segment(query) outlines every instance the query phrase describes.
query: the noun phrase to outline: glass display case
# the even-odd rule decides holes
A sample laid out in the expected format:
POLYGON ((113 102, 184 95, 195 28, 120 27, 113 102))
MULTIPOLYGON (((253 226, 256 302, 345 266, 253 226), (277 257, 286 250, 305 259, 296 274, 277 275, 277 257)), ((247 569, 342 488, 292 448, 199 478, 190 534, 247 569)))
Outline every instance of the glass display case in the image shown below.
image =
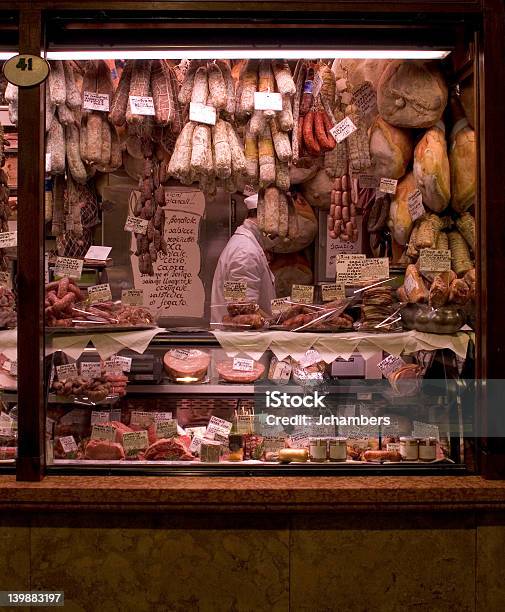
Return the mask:
MULTIPOLYGON (((20 107, 20 128, 38 134, 24 154, 24 163, 37 161, 33 174, 22 178, 24 198, 39 207, 37 218, 21 213, 20 292, 25 297, 35 285, 37 300, 20 302, 20 377, 34 375, 34 388, 23 387, 21 433, 25 432, 20 478, 36 479, 46 473, 272 473, 464 473, 479 470, 477 439, 486 434, 486 418, 474 393, 478 380, 499 376, 501 326, 491 333, 490 316, 502 298, 488 299, 496 280, 486 242, 496 226, 481 194, 496 195, 495 163, 491 160, 489 87, 481 57, 493 51, 481 28, 483 15, 462 6, 459 18, 434 12, 428 29, 419 15, 367 15, 366 21, 349 14, 308 14, 302 20, 275 12, 234 14, 106 11, 99 16, 74 7, 62 12, 47 11, 37 28, 51 74, 39 92, 20 90, 20 101, 38 102, 40 113, 28 118, 26 105, 20 107)), ((32 30, 19 47, 32 52, 38 44, 32 30)))

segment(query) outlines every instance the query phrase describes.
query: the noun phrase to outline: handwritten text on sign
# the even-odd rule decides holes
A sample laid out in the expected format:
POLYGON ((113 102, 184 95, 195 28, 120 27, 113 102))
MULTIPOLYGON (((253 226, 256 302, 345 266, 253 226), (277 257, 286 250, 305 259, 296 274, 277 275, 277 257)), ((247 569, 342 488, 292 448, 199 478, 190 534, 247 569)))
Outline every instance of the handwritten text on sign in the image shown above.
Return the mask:
POLYGON ((349 117, 345 117, 345 118, 334 126, 329 130, 332 135, 338 143, 340 143, 357 130, 357 127, 349 117))
POLYGON ((140 115, 155 116, 155 111, 153 99, 151 96, 130 96, 129 99, 130 105, 130 109, 132 114, 140 115))
MULTIPOLYGON (((205 210, 205 198, 202 192, 189 188, 173 188, 167 187, 165 191, 165 225, 163 233, 168 246, 167 254, 159 253, 157 261, 153 264, 154 276, 143 275, 138 271, 137 259, 133 254, 131 259, 135 288, 144 292, 144 304, 159 316, 172 317, 188 317, 199 318, 203 317, 205 298, 204 288, 199 275, 201 264, 201 254, 198 242, 200 223, 205 210)), ((136 251, 136 237, 132 235, 132 251, 136 251)))

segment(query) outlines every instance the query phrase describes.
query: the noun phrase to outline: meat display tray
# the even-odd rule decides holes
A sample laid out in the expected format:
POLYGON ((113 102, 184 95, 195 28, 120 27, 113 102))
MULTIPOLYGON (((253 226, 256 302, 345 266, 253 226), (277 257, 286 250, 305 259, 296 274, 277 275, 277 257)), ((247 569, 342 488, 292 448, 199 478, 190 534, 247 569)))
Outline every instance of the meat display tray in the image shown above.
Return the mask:
POLYGON ((99 333, 124 332, 137 331, 143 331, 157 328, 155 325, 123 326, 118 325, 89 325, 91 326, 79 327, 46 327, 46 334, 77 334, 90 333, 94 334, 99 333))

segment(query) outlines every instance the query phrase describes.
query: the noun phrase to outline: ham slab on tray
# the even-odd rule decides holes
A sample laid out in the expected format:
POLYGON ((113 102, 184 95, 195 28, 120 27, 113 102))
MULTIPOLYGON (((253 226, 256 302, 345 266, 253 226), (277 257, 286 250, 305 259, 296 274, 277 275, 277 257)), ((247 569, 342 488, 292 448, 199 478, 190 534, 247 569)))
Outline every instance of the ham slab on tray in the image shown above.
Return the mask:
POLYGON ((261 363, 254 361, 252 371, 244 371, 233 369, 233 359, 229 359, 217 364, 217 368, 220 378, 226 382, 241 383, 251 383, 259 379, 263 375, 265 368, 261 363))
POLYGON ((210 363, 210 355, 202 351, 195 349, 173 349, 165 353, 163 360, 166 372, 175 380, 183 378, 190 378, 200 380, 204 378, 207 372, 208 367, 210 363))

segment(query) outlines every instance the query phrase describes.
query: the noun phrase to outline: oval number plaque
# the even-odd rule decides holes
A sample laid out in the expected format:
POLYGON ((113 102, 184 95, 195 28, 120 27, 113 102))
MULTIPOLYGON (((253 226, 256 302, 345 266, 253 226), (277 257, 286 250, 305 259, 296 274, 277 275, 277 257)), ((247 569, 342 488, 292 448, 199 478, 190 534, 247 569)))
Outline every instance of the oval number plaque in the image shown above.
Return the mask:
POLYGON ((49 74, 50 68, 49 63, 43 58, 37 55, 21 54, 13 57, 6 61, 3 68, 3 72, 6 79, 11 83, 19 87, 33 87, 45 81, 49 74))

